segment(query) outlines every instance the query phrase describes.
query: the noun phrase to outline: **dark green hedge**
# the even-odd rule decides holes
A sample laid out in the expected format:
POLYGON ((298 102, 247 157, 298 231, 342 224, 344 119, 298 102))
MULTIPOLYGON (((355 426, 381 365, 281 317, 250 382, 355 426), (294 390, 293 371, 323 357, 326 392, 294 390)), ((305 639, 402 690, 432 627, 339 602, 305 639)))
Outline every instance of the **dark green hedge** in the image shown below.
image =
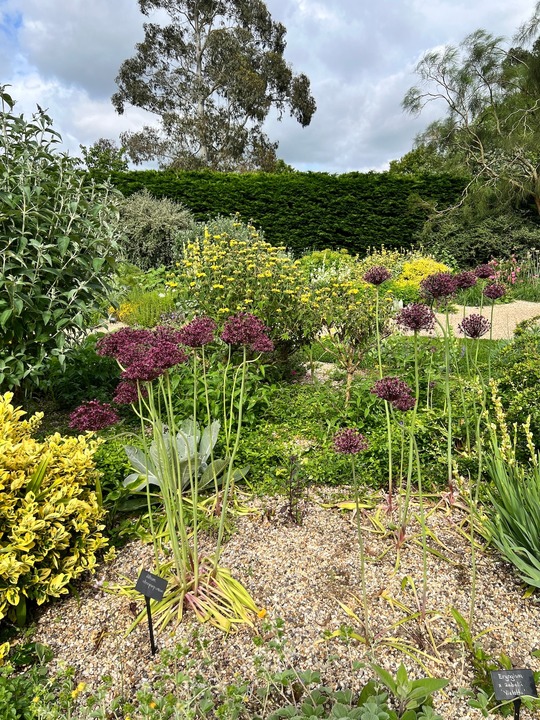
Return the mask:
POLYGON ((146 187, 154 197, 166 197, 182 203, 192 211, 199 221, 219 214, 228 215, 239 212, 244 220, 250 220, 264 231, 267 240, 275 245, 285 245, 297 255, 310 249, 345 248, 354 253, 361 253, 369 247, 407 247, 412 244, 414 235, 421 227, 428 212, 417 199, 437 202, 438 207, 446 207, 458 198, 465 185, 465 179, 448 175, 400 176, 388 173, 353 173, 338 175, 315 173, 266 174, 262 173, 240 174, 229 173, 153 171, 112 173, 112 182, 125 196, 146 187))

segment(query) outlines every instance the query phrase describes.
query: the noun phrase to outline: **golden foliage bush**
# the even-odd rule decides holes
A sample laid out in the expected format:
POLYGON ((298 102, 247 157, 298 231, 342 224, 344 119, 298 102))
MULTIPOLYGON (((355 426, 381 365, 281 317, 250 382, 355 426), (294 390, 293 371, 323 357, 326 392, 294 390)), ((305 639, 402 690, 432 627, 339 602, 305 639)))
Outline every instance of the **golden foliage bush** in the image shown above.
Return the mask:
POLYGON ((64 437, 57 433, 40 442, 31 436, 42 420, 43 413, 38 413, 28 420, 22 419, 26 412, 11 405, 13 394, 9 392, 0 396, 0 545, 0 620, 7 616, 22 624, 26 616, 26 606, 28 599, 42 605, 47 599, 68 593, 68 583, 96 565, 96 553, 108 543, 101 533, 104 512, 98 496, 99 478, 92 458, 99 442, 83 437, 64 437))

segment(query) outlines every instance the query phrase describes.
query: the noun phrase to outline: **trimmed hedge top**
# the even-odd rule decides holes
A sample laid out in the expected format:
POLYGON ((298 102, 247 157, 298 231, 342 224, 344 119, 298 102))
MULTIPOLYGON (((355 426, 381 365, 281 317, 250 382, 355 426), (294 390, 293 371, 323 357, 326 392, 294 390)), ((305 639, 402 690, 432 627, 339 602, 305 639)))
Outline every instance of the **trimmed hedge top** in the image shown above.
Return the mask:
POLYGON ((157 198, 165 197, 184 204, 200 222, 212 217, 237 213, 263 231, 267 240, 274 245, 285 245, 297 256, 308 250, 328 248, 345 248, 352 253, 363 253, 370 247, 409 247, 413 242, 413 237, 426 219, 427 211, 418 200, 434 202, 440 207, 447 207, 459 197, 465 185, 464 178, 444 174, 409 176, 386 173, 352 173, 337 175, 316 172, 281 174, 249 173, 181 172, 148 170, 112 173, 111 181, 126 196, 144 188, 157 198))

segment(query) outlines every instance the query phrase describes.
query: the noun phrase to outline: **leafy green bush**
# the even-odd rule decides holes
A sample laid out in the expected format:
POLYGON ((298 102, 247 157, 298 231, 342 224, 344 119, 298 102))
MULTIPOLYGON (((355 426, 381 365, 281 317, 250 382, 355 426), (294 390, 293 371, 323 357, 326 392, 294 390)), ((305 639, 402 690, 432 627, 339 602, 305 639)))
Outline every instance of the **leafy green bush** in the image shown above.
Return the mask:
POLYGON ((540 227, 535 223, 525 220, 513 214, 487 217, 477 222, 468 222, 459 216, 444 216, 427 224, 419 237, 425 248, 437 256, 441 253, 450 253, 461 268, 474 267, 495 258, 501 259, 510 257, 514 254, 519 254, 539 245, 540 235, 540 227))
POLYGON ((3 260, 0 275, 0 325, 4 353, 0 359, 0 388, 15 388, 24 383, 39 382, 44 376, 48 358, 55 357, 62 363, 68 351, 66 337, 79 332, 99 308, 105 294, 107 273, 112 267, 116 250, 117 198, 106 186, 97 186, 76 168, 77 160, 55 152, 54 147, 60 136, 52 129, 50 118, 42 111, 35 114, 30 122, 11 113, 15 102, 5 91, 5 86, 0 86, 0 195, 2 199, 0 218, 0 254, 3 260))
POLYGON ((7 616, 21 624, 25 622, 27 601, 35 601, 38 605, 67 593, 69 584, 84 572, 93 569, 96 562, 96 553, 108 543, 101 533, 103 513, 96 487, 99 481, 92 459, 98 442, 82 437, 62 437, 58 433, 39 443, 31 436, 43 416, 40 412, 27 421, 21 419, 25 413, 11 404, 13 393, 5 393, 0 400, 0 513, 4 520, 0 532, 0 619, 7 616))
POLYGON ((43 387, 46 392, 52 396, 55 404, 58 408, 69 410, 91 399, 97 399, 104 402, 108 401, 117 385, 120 373, 117 363, 113 359, 97 355, 95 348, 97 340, 104 334, 99 333, 88 336, 72 347, 63 367, 56 357, 52 359, 43 387))
POLYGON ((121 251, 125 260, 145 270, 162 266, 171 266, 177 258, 178 250, 177 237, 180 232, 190 229, 194 226, 194 218, 184 206, 166 198, 159 199, 152 196, 148 190, 143 190, 124 199, 120 207, 120 213, 123 233, 120 240, 121 251))
POLYGON ((162 316, 172 313, 176 307, 176 292, 170 290, 164 287, 160 289, 152 290, 146 290, 134 289, 127 293, 127 294, 115 313, 116 316, 119 321, 131 326, 140 326, 146 328, 153 328, 162 322, 162 316))

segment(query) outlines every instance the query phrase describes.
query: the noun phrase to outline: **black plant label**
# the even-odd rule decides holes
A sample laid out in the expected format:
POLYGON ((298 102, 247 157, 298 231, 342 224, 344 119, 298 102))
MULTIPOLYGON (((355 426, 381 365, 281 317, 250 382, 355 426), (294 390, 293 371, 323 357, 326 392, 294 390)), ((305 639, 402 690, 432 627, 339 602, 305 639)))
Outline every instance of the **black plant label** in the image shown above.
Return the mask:
POLYGON ((163 598, 167 585, 167 581, 164 579, 146 570, 142 570, 135 586, 135 590, 147 597, 158 601, 163 598))
POLYGON ((538 697, 532 670, 528 669, 511 669, 513 670, 492 671, 491 675, 496 701, 514 700, 524 696, 538 697))

